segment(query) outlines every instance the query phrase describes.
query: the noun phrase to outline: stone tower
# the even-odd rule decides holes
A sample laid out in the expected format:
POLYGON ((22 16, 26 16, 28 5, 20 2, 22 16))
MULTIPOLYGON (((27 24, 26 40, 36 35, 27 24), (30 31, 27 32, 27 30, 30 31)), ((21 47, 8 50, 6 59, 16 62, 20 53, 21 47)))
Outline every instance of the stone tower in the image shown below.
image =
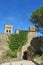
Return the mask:
POLYGON ((9 24, 10 25, 6 24, 4 29, 4 33, 11 34, 13 33, 13 26, 9 24))
POLYGON ((27 50, 27 49, 30 45, 31 40, 35 37, 37 37, 36 27, 32 26, 29 27, 28 35, 28 39, 26 45, 25 44, 22 48, 22 54, 21 58, 23 56, 23 52, 27 50))

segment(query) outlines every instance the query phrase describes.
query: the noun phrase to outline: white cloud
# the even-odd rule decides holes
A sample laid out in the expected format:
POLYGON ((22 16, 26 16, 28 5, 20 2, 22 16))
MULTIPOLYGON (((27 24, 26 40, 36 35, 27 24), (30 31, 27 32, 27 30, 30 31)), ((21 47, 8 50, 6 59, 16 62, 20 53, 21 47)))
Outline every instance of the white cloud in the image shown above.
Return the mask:
POLYGON ((7 18, 2 18, 5 20, 15 20, 15 17, 5 17, 7 18))

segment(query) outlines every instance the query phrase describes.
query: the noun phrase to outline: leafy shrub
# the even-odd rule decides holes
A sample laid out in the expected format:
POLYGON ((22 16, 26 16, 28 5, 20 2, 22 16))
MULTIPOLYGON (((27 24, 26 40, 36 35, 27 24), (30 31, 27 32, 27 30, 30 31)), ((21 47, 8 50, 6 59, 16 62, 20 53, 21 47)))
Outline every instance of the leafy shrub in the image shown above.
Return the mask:
POLYGON ((11 51, 10 51, 9 55, 13 57, 16 57, 17 55, 17 51, 21 50, 22 46, 26 44, 27 40, 27 31, 19 31, 19 34, 12 34, 9 36, 8 37, 8 45, 11 51))

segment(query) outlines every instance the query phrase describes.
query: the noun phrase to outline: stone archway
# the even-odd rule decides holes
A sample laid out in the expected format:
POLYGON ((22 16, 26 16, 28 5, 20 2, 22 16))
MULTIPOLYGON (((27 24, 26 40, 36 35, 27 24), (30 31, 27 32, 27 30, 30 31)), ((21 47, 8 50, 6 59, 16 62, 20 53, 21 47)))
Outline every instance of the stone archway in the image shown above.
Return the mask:
POLYGON ((30 60, 31 58, 31 56, 28 51, 24 51, 23 55, 23 59, 26 60, 30 60))

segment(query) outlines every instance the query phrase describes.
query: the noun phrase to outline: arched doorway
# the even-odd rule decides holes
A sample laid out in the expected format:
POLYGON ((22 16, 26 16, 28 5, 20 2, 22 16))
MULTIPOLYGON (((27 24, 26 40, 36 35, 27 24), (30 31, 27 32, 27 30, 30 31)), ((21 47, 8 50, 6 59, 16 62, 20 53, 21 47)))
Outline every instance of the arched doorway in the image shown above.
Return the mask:
POLYGON ((23 55, 23 59, 26 60, 30 60, 31 58, 31 56, 28 51, 24 51, 23 55))

